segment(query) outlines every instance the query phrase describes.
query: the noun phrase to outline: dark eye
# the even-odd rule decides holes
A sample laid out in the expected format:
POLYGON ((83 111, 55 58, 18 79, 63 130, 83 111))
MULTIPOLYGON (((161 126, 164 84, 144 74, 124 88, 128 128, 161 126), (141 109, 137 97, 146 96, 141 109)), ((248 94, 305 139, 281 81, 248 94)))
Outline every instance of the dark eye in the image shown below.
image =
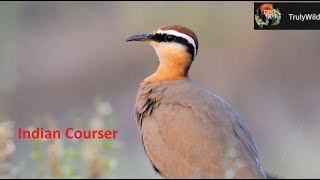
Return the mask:
POLYGON ((175 37, 171 35, 167 35, 166 34, 165 39, 167 42, 171 42, 175 40, 175 37))

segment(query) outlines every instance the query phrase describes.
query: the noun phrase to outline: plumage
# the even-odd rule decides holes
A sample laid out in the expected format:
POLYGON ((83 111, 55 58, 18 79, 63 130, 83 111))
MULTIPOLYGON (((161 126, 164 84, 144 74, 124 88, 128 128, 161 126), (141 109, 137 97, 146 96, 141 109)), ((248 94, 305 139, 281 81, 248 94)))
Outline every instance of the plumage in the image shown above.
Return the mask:
POLYGON ((145 85, 140 86, 136 107, 136 114, 142 139, 147 154, 151 162, 158 170, 161 175, 165 177, 176 178, 250 178, 264 177, 263 170, 258 158, 258 154, 247 128, 240 118, 227 103, 217 96, 205 90, 198 85, 189 80, 177 80, 145 85))
MULTIPOLYGON (((247 126, 241 118, 227 102, 190 80, 187 73, 193 59, 187 47, 172 46, 172 42, 160 45, 152 39, 157 29, 148 35, 150 40, 146 39, 155 49, 159 57, 160 64, 156 72, 144 80, 140 85, 136 99, 135 110, 135 115, 138 128, 145 152, 156 171, 164 178, 266 178, 265 174, 260 161, 256 146, 247 126)), ((182 32, 193 38, 198 49, 198 41, 195 34, 189 29, 185 27, 177 25, 161 26, 160 30, 173 30, 178 32, 182 32)))

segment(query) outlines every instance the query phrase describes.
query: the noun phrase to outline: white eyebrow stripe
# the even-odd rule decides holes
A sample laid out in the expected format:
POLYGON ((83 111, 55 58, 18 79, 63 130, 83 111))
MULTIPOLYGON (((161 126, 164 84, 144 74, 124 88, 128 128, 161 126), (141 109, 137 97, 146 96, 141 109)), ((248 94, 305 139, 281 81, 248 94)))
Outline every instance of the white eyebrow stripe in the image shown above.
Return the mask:
POLYGON ((174 30, 162 30, 160 29, 156 31, 156 33, 161 34, 168 34, 172 35, 186 39, 189 43, 193 45, 194 49, 194 58, 196 55, 197 49, 195 43, 195 41, 189 36, 183 33, 178 32, 174 30))

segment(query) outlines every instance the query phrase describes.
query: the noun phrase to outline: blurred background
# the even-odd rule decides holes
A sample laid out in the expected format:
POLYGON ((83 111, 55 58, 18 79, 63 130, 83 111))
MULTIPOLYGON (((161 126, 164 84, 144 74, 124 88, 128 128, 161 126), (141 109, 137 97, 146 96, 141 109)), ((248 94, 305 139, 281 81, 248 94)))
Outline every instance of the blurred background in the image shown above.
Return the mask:
MULTIPOLYGON (((115 125, 119 132, 117 139, 122 145, 114 155, 120 169, 115 178, 159 178, 152 169, 141 145, 133 114, 136 94, 140 82, 156 70, 158 63, 156 54, 149 44, 139 43, 125 43, 126 38, 133 34, 149 32, 164 24, 182 24, 195 31, 199 40, 199 53, 190 70, 190 78, 229 102, 247 122, 256 141, 263 165, 268 172, 277 174, 280 178, 320 178, 320 140, 320 79, 320 31, 295 31, 291 30, 271 31, 253 31, 254 15, 253 2, 33 2, 28 2, 0 2, 0 118, 12 120, 15 124, 15 134, 18 127, 27 128, 35 122, 49 114, 56 119, 61 129, 72 126, 74 117, 80 115, 84 118, 89 118, 94 112, 93 104, 96 98, 101 98, 110 103, 114 112, 115 125)), ((30 140, 23 140, 14 138, 16 149, 13 156, 13 164, 27 160, 31 146, 30 140)), ((34 163, 26 161, 27 167, 20 177, 31 178, 34 163)))

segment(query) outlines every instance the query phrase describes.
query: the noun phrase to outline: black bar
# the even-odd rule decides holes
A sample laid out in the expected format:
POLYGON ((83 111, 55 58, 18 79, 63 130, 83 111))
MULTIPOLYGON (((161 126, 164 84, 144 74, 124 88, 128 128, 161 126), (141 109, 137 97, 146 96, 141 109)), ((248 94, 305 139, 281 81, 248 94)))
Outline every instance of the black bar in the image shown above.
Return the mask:
MULTIPOLYGON (((297 2, 292 2, 278 3, 270 2, 272 3, 264 2, 254 2, 254 29, 257 30, 320 30, 320 2, 303 2, 305 3, 297 2), (263 23, 268 21, 266 17, 262 12, 258 12, 258 10, 262 4, 272 4, 272 8, 276 10, 272 11, 276 12, 280 11, 281 15, 280 22, 279 20, 279 16, 273 16, 272 21, 269 21, 268 25, 263 25, 261 28, 257 23, 263 23), (255 19, 259 16, 258 20, 255 19)), ((266 9, 267 15, 272 12, 268 10, 270 6, 267 5, 265 9, 266 9)))

